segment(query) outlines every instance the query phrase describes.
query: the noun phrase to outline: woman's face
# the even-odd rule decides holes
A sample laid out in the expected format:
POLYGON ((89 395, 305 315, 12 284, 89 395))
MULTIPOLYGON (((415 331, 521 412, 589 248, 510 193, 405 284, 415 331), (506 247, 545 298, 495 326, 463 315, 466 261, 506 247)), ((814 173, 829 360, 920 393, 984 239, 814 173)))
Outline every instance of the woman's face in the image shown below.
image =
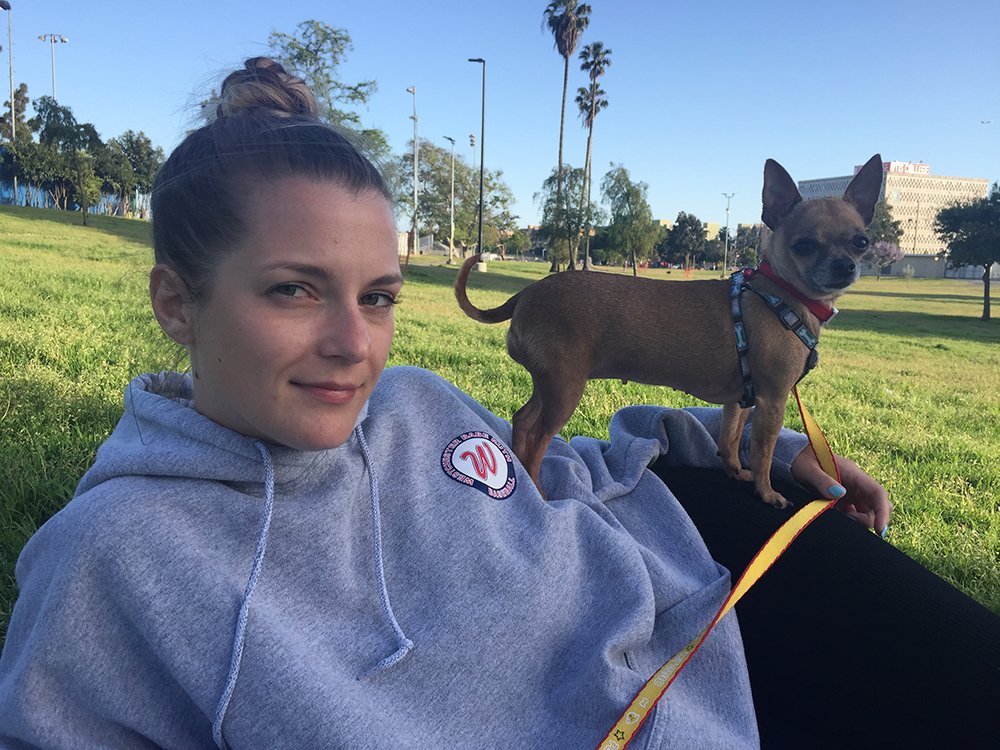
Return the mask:
POLYGON ((194 408, 224 426, 255 438, 302 450, 322 450, 340 445, 350 437, 360 410, 371 393, 387 361, 394 328, 393 306, 402 284, 398 260, 397 237, 390 205, 381 194, 370 190, 355 196, 333 183, 294 177, 256 185, 245 198, 246 239, 224 255, 216 270, 207 301, 194 308, 194 322, 189 350, 194 378, 194 408))

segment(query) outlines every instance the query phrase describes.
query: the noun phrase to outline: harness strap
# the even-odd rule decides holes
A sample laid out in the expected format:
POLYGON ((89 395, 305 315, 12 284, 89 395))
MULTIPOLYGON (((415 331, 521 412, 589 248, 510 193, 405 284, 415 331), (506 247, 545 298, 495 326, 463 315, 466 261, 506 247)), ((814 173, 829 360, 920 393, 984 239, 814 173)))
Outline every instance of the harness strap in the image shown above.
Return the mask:
MULTIPOLYGON (((771 309, 786 328, 794 333, 810 352, 800 380, 818 363, 817 339, 810 331, 796 311, 780 298, 757 289, 750 285, 750 279, 757 273, 757 269, 745 268, 732 274, 731 304, 737 353, 743 385, 743 395, 738 404, 743 408, 749 408, 755 404, 755 390, 753 385, 749 362, 749 342, 742 312, 742 295, 744 291, 750 291, 757 295, 771 309)), ((831 308, 832 312, 821 321, 821 326, 837 312, 836 308, 831 308)))
POLYGON ((741 301, 743 290, 749 286, 749 276, 745 275, 744 271, 738 271, 732 275, 731 298, 731 309, 734 325, 734 329, 737 353, 743 385, 743 394, 739 403, 742 408, 748 408, 755 403, 755 391, 752 380, 748 356, 749 348, 749 342, 743 318, 741 301))

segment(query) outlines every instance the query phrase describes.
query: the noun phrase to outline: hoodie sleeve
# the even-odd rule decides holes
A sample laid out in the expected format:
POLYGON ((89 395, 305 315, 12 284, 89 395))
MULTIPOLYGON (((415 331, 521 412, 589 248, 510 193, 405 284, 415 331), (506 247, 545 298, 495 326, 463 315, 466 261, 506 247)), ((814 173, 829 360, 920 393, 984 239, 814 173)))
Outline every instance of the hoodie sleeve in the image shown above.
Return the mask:
MULTIPOLYGON (((634 406, 622 409, 613 416, 609 427, 610 437, 608 441, 579 436, 572 439, 568 445, 560 439, 555 439, 542 467, 542 481, 551 497, 569 497, 579 490, 572 485, 582 483, 603 502, 634 492, 642 480, 653 476, 645 471, 651 463, 662 457, 672 466, 723 469, 717 454, 716 438, 721 422, 721 409, 702 407, 682 410, 651 406, 634 406)), ((791 481, 790 464, 808 442, 805 436, 784 428, 779 436, 772 467, 772 477, 791 481)), ((745 466, 749 464, 749 422, 741 441, 740 456, 745 466)))

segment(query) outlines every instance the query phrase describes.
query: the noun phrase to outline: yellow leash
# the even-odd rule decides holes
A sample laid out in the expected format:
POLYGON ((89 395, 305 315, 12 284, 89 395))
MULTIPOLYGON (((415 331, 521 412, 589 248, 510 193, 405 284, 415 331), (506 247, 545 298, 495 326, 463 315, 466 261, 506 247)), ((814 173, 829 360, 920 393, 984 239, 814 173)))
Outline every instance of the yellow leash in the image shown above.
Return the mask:
MULTIPOLYGON (((837 500, 814 500, 800 509, 776 531, 754 557, 715 616, 704 630, 653 674, 600 744, 597 750, 624 750, 667 690, 716 625, 787 549, 799 534, 816 518, 835 504, 837 500)), ((834 456, 823 433, 800 399, 797 389, 793 390, 810 445, 824 471, 839 482, 840 477, 834 456)))

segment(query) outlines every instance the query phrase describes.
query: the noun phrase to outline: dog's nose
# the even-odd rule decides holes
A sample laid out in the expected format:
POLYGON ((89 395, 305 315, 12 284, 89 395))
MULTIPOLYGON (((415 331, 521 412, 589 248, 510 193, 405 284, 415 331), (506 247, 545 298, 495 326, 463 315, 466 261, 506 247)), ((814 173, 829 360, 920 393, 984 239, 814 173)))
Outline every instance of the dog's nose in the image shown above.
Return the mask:
POLYGON ((841 275, 846 275, 853 274, 857 267, 855 261, 849 258, 843 258, 834 262, 833 267, 834 272, 841 275))

